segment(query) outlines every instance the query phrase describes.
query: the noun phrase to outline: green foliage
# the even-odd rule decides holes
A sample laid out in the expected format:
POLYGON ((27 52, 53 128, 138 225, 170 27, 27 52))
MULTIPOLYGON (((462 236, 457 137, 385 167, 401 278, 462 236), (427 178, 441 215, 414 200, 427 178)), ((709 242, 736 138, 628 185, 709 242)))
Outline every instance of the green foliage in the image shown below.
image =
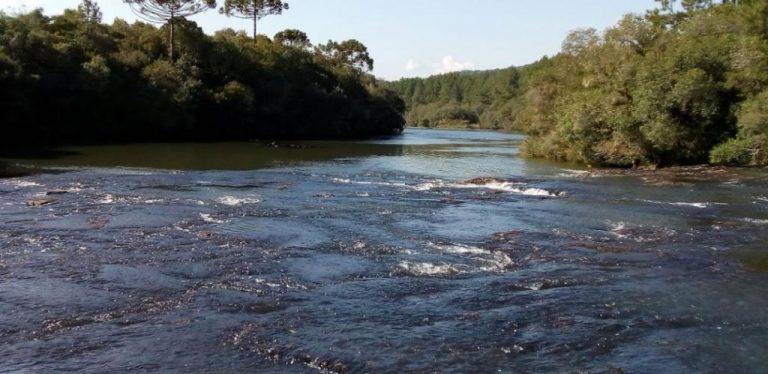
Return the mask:
POLYGON ((752 163, 756 151, 754 142, 749 139, 731 139, 717 146, 713 149, 710 155, 710 161, 712 164, 737 166, 738 165, 748 165, 752 163))
POLYGON ((329 41, 325 44, 319 45, 316 50, 321 55, 328 60, 337 64, 337 66, 348 66, 360 72, 373 71, 374 62, 369 54, 366 46, 356 40, 352 39, 341 42, 329 41))
POLYGON ((664 165, 709 162, 727 164, 766 164, 765 141, 768 128, 765 91, 768 81, 768 40, 763 20, 766 14, 765 1, 716 4, 712 1, 684 1, 680 4, 662 0, 662 8, 643 17, 628 16, 600 36, 593 30, 580 30, 570 34, 563 46, 563 52, 531 74, 516 122, 531 135, 525 145, 525 152, 530 156, 576 161, 594 165, 635 166, 646 163, 664 165))
POLYGON ((768 131, 768 89, 748 98, 737 111, 739 130, 740 135, 750 137, 767 135, 768 131))
POLYGON ((355 138, 398 133, 403 127, 403 103, 396 95, 385 89, 371 76, 354 67, 310 50, 304 44, 284 41, 275 42, 263 36, 253 39, 242 33, 227 29, 208 37, 194 22, 183 19, 174 20, 177 57, 172 61, 165 58, 167 25, 160 29, 144 23, 129 24, 119 19, 110 25, 96 23, 82 11, 69 10, 60 15, 47 18, 38 10, 15 16, 0 14, 0 101, 2 143, 61 143, 147 141, 204 141, 291 138, 355 138))
POLYGON ((734 165, 768 165, 768 91, 764 91, 751 97, 744 102, 737 111, 738 123, 738 137, 724 142, 713 149, 710 156, 710 162, 717 164, 734 165))
POLYGON ((277 33, 273 38, 274 42, 282 44, 289 47, 304 49, 310 48, 312 45, 309 38, 306 33, 299 30, 293 29, 287 29, 277 33))
POLYGON ((404 99, 407 109, 406 121, 413 126, 437 127, 480 127, 498 129, 512 129, 515 114, 519 109, 519 102, 521 79, 521 72, 527 69, 508 68, 494 71, 449 73, 424 79, 417 78, 405 79, 395 82, 391 82, 386 85, 396 92, 404 99))

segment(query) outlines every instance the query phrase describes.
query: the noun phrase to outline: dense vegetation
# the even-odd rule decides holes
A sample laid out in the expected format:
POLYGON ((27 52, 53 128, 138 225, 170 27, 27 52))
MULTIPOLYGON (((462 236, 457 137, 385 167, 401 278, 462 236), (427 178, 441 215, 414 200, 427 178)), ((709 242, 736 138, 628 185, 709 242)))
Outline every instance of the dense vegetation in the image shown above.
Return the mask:
POLYGON ((335 42, 313 46, 304 32, 286 29, 271 39, 260 34, 253 38, 244 33, 226 29, 207 36, 195 23, 175 14, 160 28, 141 22, 130 24, 118 18, 110 25, 101 23, 101 15, 95 2, 85 1, 80 7, 52 17, 45 16, 40 10, 18 15, 0 14, 0 109, 2 119, 0 143, 52 142, 197 141, 266 138, 345 138, 397 133, 402 130, 404 105, 398 97, 382 87, 369 73, 373 63, 363 45, 357 41, 335 42))
POLYGON ((458 72, 434 76, 427 78, 411 78, 387 83, 387 87, 394 91, 404 99, 407 109, 406 120, 409 125, 428 127, 478 127, 494 129, 513 129, 515 116, 520 109, 521 86, 526 69, 510 68, 488 71, 458 72))
POLYGON ((765 0, 730 2, 715 5, 712 1, 685 0, 679 12, 672 1, 663 1, 662 8, 643 17, 628 15, 615 26, 600 34, 591 29, 572 32, 563 44, 563 51, 535 74, 525 94, 523 109, 516 119, 532 136, 526 144, 526 152, 533 156, 581 161, 586 163, 625 166, 641 164, 689 164, 709 161, 720 164, 767 164, 768 142, 768 4, 765 0))
POLYGON ((406 80, 391 85, 403 95, 410 111, 407 115, 410 124, 432 123, 441 109, 453 107, 472 110, 479 115, 480 123, 489 127, 520 128, 530 135, 524 150, 530 156, 615 166, 691 164, 704 162, 733 165, 768 165, 768 0, 715 1, 711 0, 661 0, 660 8, 643 16, 627 15, 615 26, 602 33, 589 29, 573 31, 564 41, 561 53, 519 70, 516 80, 508 85, 509 100, 490 87, 489 81, 504 86, 511 80, 499 77, 500 72, 467 74, 475 80, 455 74, 417 81, 406 80), (434 89, 422 90, 428 86, 444 86, 451 81, 461 83, 456 90, 449 84, 444 92, 455 96, 433 95, 434 89), (484 124, 483 117, 505 117, 484 124))

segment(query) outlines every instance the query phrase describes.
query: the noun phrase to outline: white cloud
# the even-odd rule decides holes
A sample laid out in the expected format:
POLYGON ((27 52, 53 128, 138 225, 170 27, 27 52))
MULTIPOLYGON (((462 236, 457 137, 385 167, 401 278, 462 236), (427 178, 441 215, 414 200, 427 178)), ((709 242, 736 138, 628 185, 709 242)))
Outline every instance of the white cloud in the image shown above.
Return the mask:
POLYGON ((447 73, 474 69, 475 67, 474 63, 470 61, 463 62, 457 61, 451 56, 445 56, 440 63, 433 64, 434 74, 443 74, 447 73))
POLYGON ((405 69, 405 71, 409 72, 413 72, 414 71, 420 67, 420 64, 416 61, 413 59, 409 59, 406 64, 405 69))

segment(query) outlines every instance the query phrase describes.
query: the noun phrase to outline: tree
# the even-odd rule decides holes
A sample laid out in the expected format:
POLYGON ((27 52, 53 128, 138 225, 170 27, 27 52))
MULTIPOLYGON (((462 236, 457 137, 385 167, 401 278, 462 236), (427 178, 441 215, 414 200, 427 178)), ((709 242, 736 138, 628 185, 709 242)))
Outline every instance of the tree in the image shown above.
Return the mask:
POLYGON ((349 66, 360 72, 373 70, 374 62, 369 54, 366 46, 357 40, 351 39, 339 43, 331 40, 327 44, 318 46, 318 50, 330 60, 343 65, 349 66))
MULTIPOLYGON (((685 11, 691 11, 704 8, 709 7, 713 5, 713 0, 681 0, 681 5, 685 11)), ((654 1, 659 2, 663 11, 672 13, 675 12, 675 6, 676 0, 656 0, 654 1)))
POLYGON ((578 55, 588 48, 596 46, 600 43, 600 37, 598 34, 596 29, 592 28, 582 29, 571 31, 562 44, 562 52, 571 55, 578 55))
POLYGON ((289 4, 279 0, 225 0, 223 6, 219 12, 228 16, 233 16, 238 18, 249 19, 253 20, 253 38, 256 39, 257 33, 257 22, 261 19, 269 15, 277 15, 282 14, 283 10, 289 10, 289 4))
POLYGON ((78 11, 83 17, 86 22, 91 23, 100 23, 103 15, 99 6, 97 2, 89 0, 83 0, 78 7, 78 11))
POLYGON ((177 18, 183 18, 198 14, 213 8, 217 5, 215 0, 123 0, 128 3, 136 15, 143 19, 152 23, 166 23, 169 27, 168 48, 170 61, 174 61, 174 23, 177 18))
POLYGON ((648 12, 648 18, 657 25, 666 27, 678 24, 696 11, 711 8, 719 3, 723 5, 730 4, 739 5, 751 2, 747 0, 660 0, 653 0, 660 4, 660 8, 648 12), (681 8, 680 10, 675 6, 679 4, 681 8))
POLYGON ((278 32, 274 37, 274 42, 287 46, 295 48, 305 49, 311 47, 311 43, 306 33, 299 30, 293 29, 288 29, 278 32))

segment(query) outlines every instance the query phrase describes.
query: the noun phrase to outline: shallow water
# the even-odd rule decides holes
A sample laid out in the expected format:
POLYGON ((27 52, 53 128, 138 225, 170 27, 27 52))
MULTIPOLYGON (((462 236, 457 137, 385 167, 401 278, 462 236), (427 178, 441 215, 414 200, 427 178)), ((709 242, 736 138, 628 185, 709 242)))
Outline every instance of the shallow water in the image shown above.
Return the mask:
POLYGON ((695 171, 672 176, 593 174, 572 166, 520 159, 517 151, 521 136, 500 133, 409 129, 402 137, 355 143, 313 142, 282 144, 142 145, 78 148, 18 157, 7 161, 57 171, 19 178, 0 179, 0 372, 121 371, 172 372, 252 371, 267 372, 629 372, 768 372, 768 230, 768 173, 761 170, 727 170, 699 179, 695 171), (40 207, 27 207, 29 199, 53 200, 40 207))

